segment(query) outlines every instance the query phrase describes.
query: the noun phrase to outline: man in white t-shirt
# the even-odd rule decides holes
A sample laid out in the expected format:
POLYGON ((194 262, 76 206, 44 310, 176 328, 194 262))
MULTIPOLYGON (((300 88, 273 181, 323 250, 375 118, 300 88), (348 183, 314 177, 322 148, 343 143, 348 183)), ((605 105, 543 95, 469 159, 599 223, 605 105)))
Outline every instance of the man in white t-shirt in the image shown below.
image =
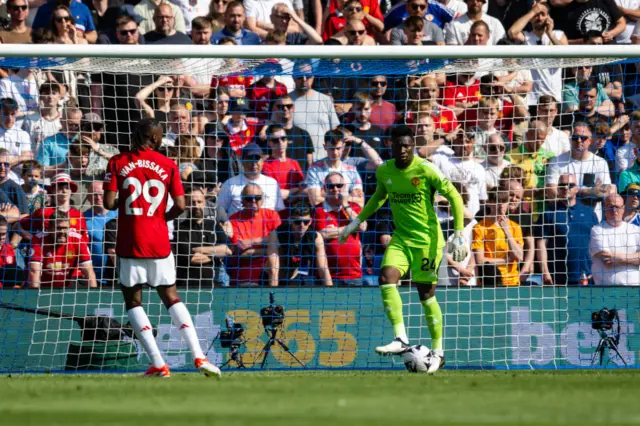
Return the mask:
POLYGON ((61 97, 60 88, 59 84, 46 82, 40 86, 40 106, 39 111, 34 111, 26 116, 22 127, 30 136, 33 145, 32 147, 34 152, 38 151, 42 142, 48 137, 56 135, 61 130, 61 118, 58 104, 61 97))
POLYGON ((481 163, 486 172, 485 176, 486 180, 487 190, 498 186, 501 174, 505 167, 506 167, 512 163, 505 159, 506 144, 503 136, 499 133, 494 133, 489 136, 486 146, 487 158, 484 162, 481 163))
MULTIPOLYGON (((549 14, 549 7, 548 3, 538 2, 533 5, 530 11, 518 19, 511 27, 508 31, 508 36, 513 40, 528 45, 541 45, 545 46, 560 45, 567 45, 568 41, 563 31, 554 29, 554 23, 549 14), (532 31, 525 30, 528 24, 531 24, 532 31)), ((561 99, 562 93, 562 68, 550 68, 532 67, 531 71, 534 83, 534 90, 528 94, 528 105, 535 105, 540 95, 550 95, 557 99, 561 99)))
POLYGON ((631 44, 631 39, 638 21, 638 12, 640 12, 640 0, 614 0, 626 20, 626 27, 624 31, 614 38, 618 44, 631 44))
POLYGON ((571 148, 568 135, 564 132, 553 126, 553 122, 558 114, 558 104, 556 98, 550 95, 543 95, 538 98, 537 115, 536 113, 537 119, 548 125, 548 133, 542 148, 548 150, 558 156, 563 153, 568 152, 571 148))
MULTIPOLYGON (((264 40, 269 30, 273 28, 270 17, 273 8, 277 3, 285 4, 290 10, 294 10, 294 5, 292 0, 244 0, 243 3, 245 8, 246 18, 246 28, 256 33, 264 40)), ((287 31, 294 32, 299 32, 300 30, 296 23, 291 23, 290 27, 287 31)), ((295 10, 296 13, 301 14, 302 6, 297 4, 295 10)))
POLYGON ((589 148, 593 141, 592 133, 587 123, 579 122, 574 125, 571 140, 571 150, 552 159, 548 164, 546 184, 547 199, 556 200, 559 177, 564 174, 572 174, 576 176, 577 184, 579 188, 578 195, 581 201, 592 204, 612 193, 616 192, 615 186, 611 183, 609 167, 605 160, 590 152, 589 148))
POLYGON ((481 203, 487 199, 487 194, 486 173, 485 169, 474 157, 473 153, 474 149, 475 133, 465 133, 461 131, 457 133, 456 137, 452 144, 454 155, 450 157, 436 152, 432 157, 432 161, 443 173, 451 182, 459 182, 465 185, 468 189, 469 199, 467 207, 473 218, 480 209, 481 203))
POLYGON ((231 178, 223 183, 217 198, 218 205, 224 209, 229 216, 238 211, 243 210, 242 199, 242 190, 249 183, 255 183, 262 189, 263 195, 263 201, 262 208, 275 210, 277 211, 282 210, 284 206, 279 186, 276 180, 261 173, 264 163, 264 154, 261 148, 257 144, 251 143, 242 148, 242 162, 244 173, 231 178))
POLYGON ((14 100, 10 98, 2 98, 0 101, 0 148, 6 149, 9 153, 9 162, 12 167, 22 162, 32 159, 33 155, 32 156, 31 140, 28 133, 18 128, 16 122, 18 111, 18 106, 14 100))
POLYGON ((483 5, 487 2, 484 0, 466 0, 467 9, 467 13, 446 25, 445 30, 445 43, 451 45, 464 45, 469 37, 472 26, 474 22, 482 20, 488 25, 490 32, 490 37, 487 45, 494 45, 502 38, 506 35, 504 28, 499 20, 487 14, 483 11, 483 5))
POLYGON ((591 232, 590 247, 590 252, 593 260, 592 269, 593 278, 596 285, 640 285, 640 227, 623 221, 624 209, 624 200, 619 194, 612 194, 605 199, 604 206, 604 221, 593 228, 591 232))
MULTIPOLYGON (((437 2, 454 11, 455 13, 455 18, 458 18, 462 16, 467 13, 468 8, 464 1, 460 0, 436 0, 437 2)), ((487 14, 488 8, 488 4, 489 3, 485 2, 482 7, 483 12, 487 14)))

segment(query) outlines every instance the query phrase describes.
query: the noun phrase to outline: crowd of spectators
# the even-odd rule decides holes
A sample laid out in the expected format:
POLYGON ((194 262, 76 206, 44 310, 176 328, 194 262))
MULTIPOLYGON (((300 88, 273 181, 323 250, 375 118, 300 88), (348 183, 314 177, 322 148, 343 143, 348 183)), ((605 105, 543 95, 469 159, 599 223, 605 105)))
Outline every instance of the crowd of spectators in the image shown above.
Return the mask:
MULTIPOLYGON (((483 59, 475 62, 477 70, 390 77, 381 72, 331 76, 317 72, 316 61, 265 60, 262 74, 187 75, 0 68, 0 284, 6 288, 114 286, 117 213, 104 208, 102 183, 109 158, 129 148, 131 131, 140 118, 155 119, 164 126, 163 153, 176 162, 187 192, 188 210, 168 227, 177 259, 178 284, 189 287, 279 285, 354 286, 373 285, 382 253, 394 235, 389 206, 383 207, 342 245, 338 241, 339 230, 355 218, 376 188, 375 168, 391 158, 390 130, 406 124, 415 135, 416 154, 435 164, 463 195, 469 256, 459 264, 445 254, 439 275, 442 284, 458 286, 574 285, 640 285, 640 95, 637 89, 640 69, 634 62, 561 68, 537 59, 521 67, 517 59, 483 71, 483 59)), ((7 44, 145 44, 310 45, 435 45, 493 45, 640 44, 640 0, 404 0, 139 0, 8 0, 0 10, 0 42, 7 44)), ((433 193, 433 203, 446 239, 454 233, 447 199, 433 193)))

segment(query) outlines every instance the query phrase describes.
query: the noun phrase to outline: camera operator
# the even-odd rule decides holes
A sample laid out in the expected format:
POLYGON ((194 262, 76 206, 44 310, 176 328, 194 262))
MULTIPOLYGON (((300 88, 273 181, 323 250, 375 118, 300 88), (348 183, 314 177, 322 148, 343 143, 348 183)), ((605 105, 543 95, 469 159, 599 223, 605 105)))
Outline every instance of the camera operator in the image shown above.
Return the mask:
POLYGON ((640 227, 623 221, 623 217, 625 206, 623 198, 616 193, 606 198, 604 204, 604 221, 593 228, 591 232, 590 249, 593 260, 593 277, 596 285, 640 285, 640 227))
POLYGON ((290 208, 289 219, 278 228, 277 233, 279 246, 280 266, 280 285, 288 284, 299 285, 313 285, 317 276, 324 286, 333 286, 328 267, 323 236, 311 227, 312 220, 311 213, 311 206, 307 200, 303 199, 295 202, 290 208))

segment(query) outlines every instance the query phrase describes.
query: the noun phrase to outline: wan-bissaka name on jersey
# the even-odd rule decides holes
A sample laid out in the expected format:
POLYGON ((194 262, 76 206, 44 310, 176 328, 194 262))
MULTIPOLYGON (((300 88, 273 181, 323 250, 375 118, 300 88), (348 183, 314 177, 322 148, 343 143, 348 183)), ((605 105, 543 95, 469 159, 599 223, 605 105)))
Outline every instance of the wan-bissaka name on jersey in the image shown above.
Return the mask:
POLYGON ((416 156, 410 165, 405 169, 397 169, 394 159, 387 161, 376 170, 377 186, 382 186, 388 197, 393 217, 395 228, 393 239, 408 246, 422 247, 436 243, 438 247, 444 247, 445 243, 434 207, 434 199, 437 191, 443 195, 456 190, 451 183, 446 179, 438 168, 430 162, 416 156))

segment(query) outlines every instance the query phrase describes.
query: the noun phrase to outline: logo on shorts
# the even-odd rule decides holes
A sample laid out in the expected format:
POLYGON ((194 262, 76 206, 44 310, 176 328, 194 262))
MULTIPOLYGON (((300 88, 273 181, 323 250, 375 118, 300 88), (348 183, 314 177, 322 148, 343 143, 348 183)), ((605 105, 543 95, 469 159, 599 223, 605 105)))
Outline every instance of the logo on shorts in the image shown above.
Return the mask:
POLYGON ((420 185, 420 179, 419 177, 416 177, 412 178, 412 184, 415 188, 416 187, 420 185))

